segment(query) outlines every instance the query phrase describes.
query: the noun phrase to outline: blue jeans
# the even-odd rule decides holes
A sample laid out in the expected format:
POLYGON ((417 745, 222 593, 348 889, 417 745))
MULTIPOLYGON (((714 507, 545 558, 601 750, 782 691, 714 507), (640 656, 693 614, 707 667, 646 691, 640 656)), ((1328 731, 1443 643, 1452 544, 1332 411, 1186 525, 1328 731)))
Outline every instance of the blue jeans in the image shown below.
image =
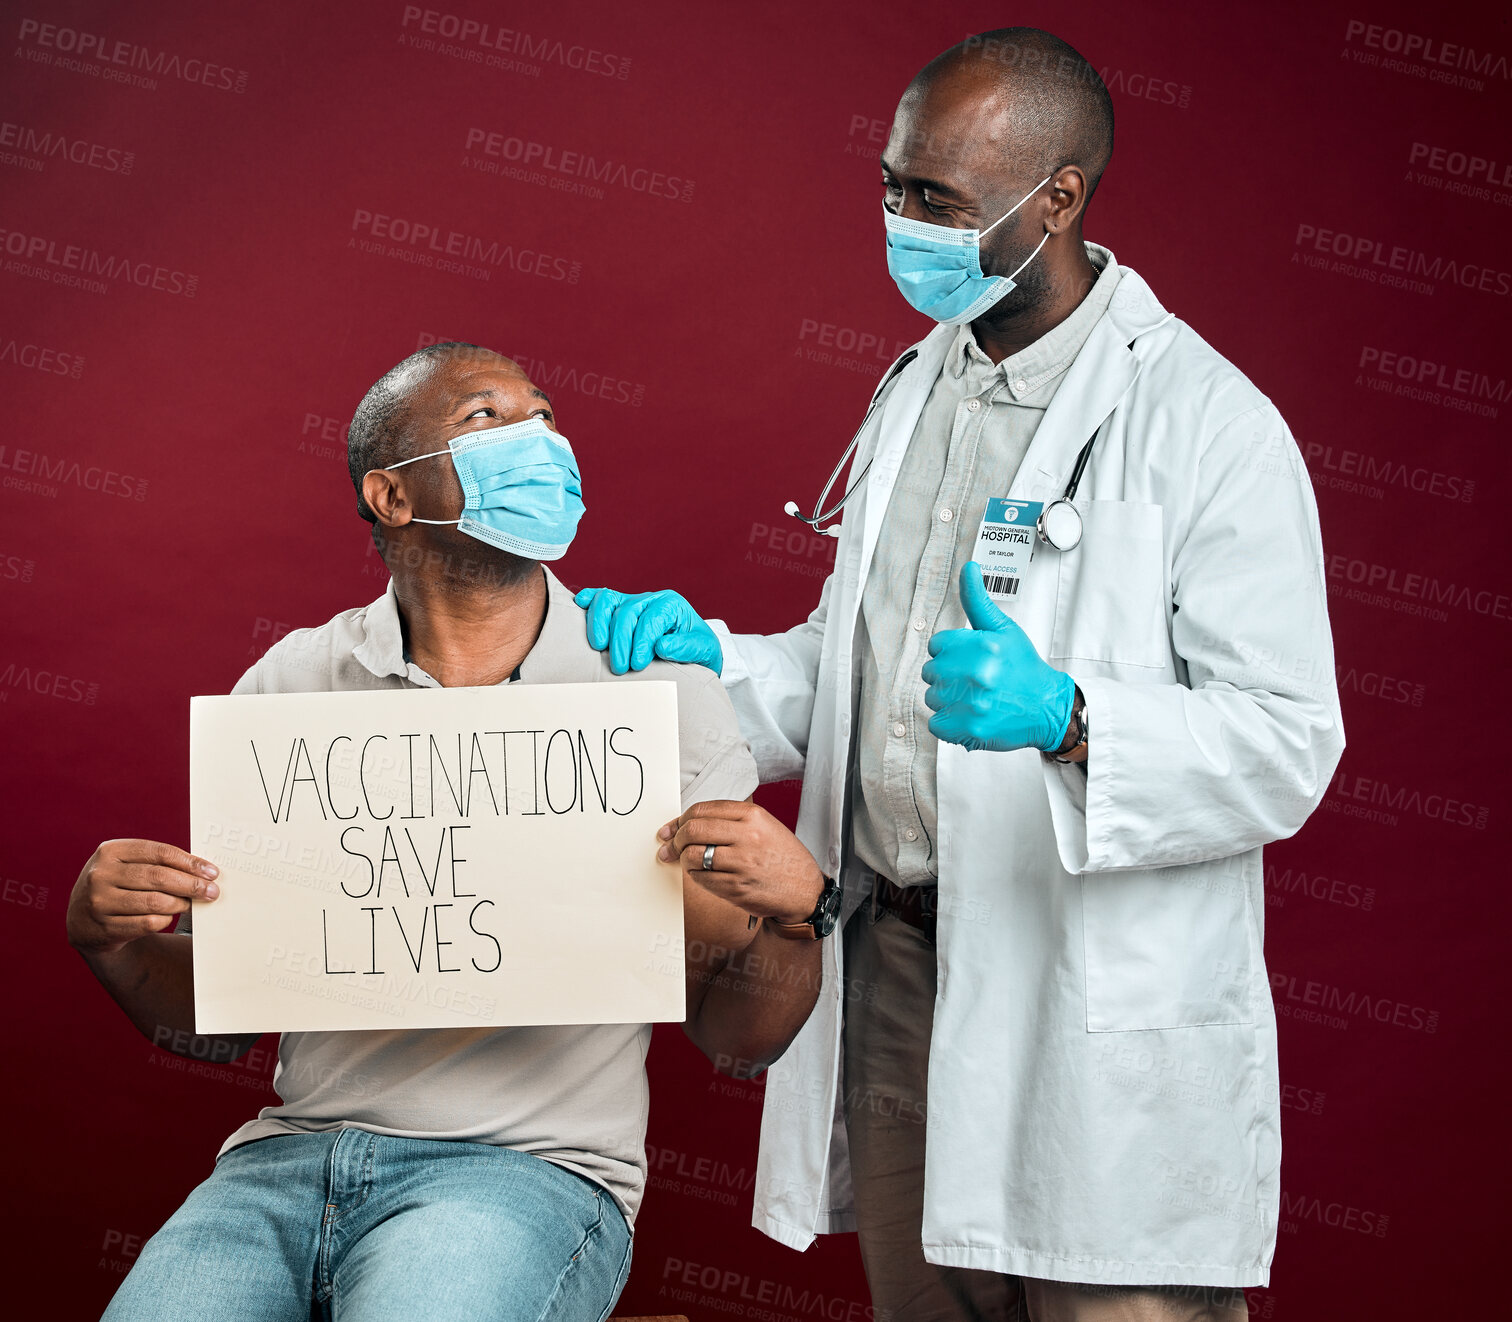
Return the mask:
POLYGON ((145 1247, 104 1315, 105 1322, 431 1322, 546 1322, 580 1322, 607 1317, 629 1274, 632 1236, 609 1192, 584 1178, 528 1153, 482 1143, 400 1139, 348 1127, 334 1132, 271 1137, 233 1148, 145 1247))

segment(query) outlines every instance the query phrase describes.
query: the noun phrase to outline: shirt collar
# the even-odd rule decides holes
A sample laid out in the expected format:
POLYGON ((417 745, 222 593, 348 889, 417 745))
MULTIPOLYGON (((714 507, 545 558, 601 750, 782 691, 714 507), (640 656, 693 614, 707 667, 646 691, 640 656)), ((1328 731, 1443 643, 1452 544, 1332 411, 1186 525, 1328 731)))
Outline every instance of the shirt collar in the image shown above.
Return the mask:
POLYGON ((547 585, 547 610, 540 634, 518 669, 522 682, 592 682, 598 680, 607 666, 607 658, 587 644, 586 612, 575 603, 573 593, 543 564, 547 585))
POLYGON ((405 659, 401 621, 393 582, 391 578, 383 595, 366 608, 363 618, 363 638, 353 650, 353 657, 372 673, 380 678, 395 675, 409 679, 409 664, 405 659))
POLYGON ((1098 274, 1091 290, 1069 317, 1028 346, 995 365, 976 343, 969 323, 961 326, 947 355, 947 365, 953 377, 961 380, 970 365, 976 374, 1000 377, 1013 399, 1020 401, 1069 368, 1109 305, 1120 279, 1121 272, 1112 252, 1098 244, 1085 243, 1087 254, 1098 274))
MULTIPOLYGON (((576 606, 571 591, 543 564, 547 588, 547 609, 539 637, 517 671, 522 682, 586 682, 598 677, 600 655, 587 646, 584 612, 576 606)), ((425 687, 438 687, 434 679, 406 658, 401 618, 392 578, 383 595, 365 609, 362 639, 353 650, 354 658, 377 677, 398 676, 425 687)))

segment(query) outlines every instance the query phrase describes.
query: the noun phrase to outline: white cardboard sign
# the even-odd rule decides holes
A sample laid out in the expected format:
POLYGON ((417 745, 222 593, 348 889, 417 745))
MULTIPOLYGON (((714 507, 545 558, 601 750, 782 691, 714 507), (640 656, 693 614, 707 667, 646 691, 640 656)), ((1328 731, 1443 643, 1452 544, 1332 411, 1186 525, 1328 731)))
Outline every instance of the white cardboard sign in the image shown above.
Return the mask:
POLYGON ((676 687, 668 681, 612 684, 509 684, 493 687, 206 697, 191 699, 191 849, 220 867, 220 898, 192 906, 196 1030, 202 1033, 680 1021, 685 1014, 680 869, 657 861, 655 830, 680 812, 676 687))

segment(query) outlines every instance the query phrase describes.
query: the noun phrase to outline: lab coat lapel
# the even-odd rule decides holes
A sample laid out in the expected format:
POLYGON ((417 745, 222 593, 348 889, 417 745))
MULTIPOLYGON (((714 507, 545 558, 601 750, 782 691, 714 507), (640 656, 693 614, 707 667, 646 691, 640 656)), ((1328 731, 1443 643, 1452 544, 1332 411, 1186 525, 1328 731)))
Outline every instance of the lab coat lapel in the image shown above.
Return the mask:
POLYGON ((1139 361, 1128 345, 1140 335, 1172 318, 1137 273, 1125 266, 1107 313, 1097 322, 1046 412, 1011 488, 1014 499, 1053 500, 1061 495, 1080 448, 1124 399, 1138 375, 1139 361))
POLYGON ((958 328, 940 324, 919 344, 919 356, 900 376, 869 425, 873 431, 872 467, 867 475, 861 513, 861 538, 856 582, 864 584, 901 462, 958 328))
POLYGON ((1013 483, 1013 497, 1048 501, 1060 497, 1080 449, 1127 394, 1137 375, 1137 362, 1115 327, 1106 316, 1097 323, 1050 404, 1013 483))

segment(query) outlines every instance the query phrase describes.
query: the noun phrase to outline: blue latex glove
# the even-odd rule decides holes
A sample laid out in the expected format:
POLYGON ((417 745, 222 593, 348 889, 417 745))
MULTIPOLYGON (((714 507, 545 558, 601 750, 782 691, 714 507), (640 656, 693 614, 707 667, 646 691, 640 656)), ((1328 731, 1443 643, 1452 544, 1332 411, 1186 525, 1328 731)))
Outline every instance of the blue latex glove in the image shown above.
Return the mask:
POLYGON ((929 686, 924 701, 935 713, 927 727, 937 738, 974 750, 1006 751, 1030 747, 1050 752, 1063 742, 1073 709, 1075 685, 1070 676, 1044 662, 1021 628, 997 607, 985 590, 979 564, 969 560, 960 571, 960 596, 972 628, 941 631, 932 637, 928 647, 933 659, 924 665, 921 676, 929 686))
POLYGON ((608 649, 611 669, 616 675, 645 668, 653 658, 704 665, 718 674, 722 671, 722 650, 716 635, 681 595, 670 589, 638 594, 627 594, 605 588, 590 588, 579 591, 573 600, 588 611, 586 624, 588 643, 598 651, 608 649))

